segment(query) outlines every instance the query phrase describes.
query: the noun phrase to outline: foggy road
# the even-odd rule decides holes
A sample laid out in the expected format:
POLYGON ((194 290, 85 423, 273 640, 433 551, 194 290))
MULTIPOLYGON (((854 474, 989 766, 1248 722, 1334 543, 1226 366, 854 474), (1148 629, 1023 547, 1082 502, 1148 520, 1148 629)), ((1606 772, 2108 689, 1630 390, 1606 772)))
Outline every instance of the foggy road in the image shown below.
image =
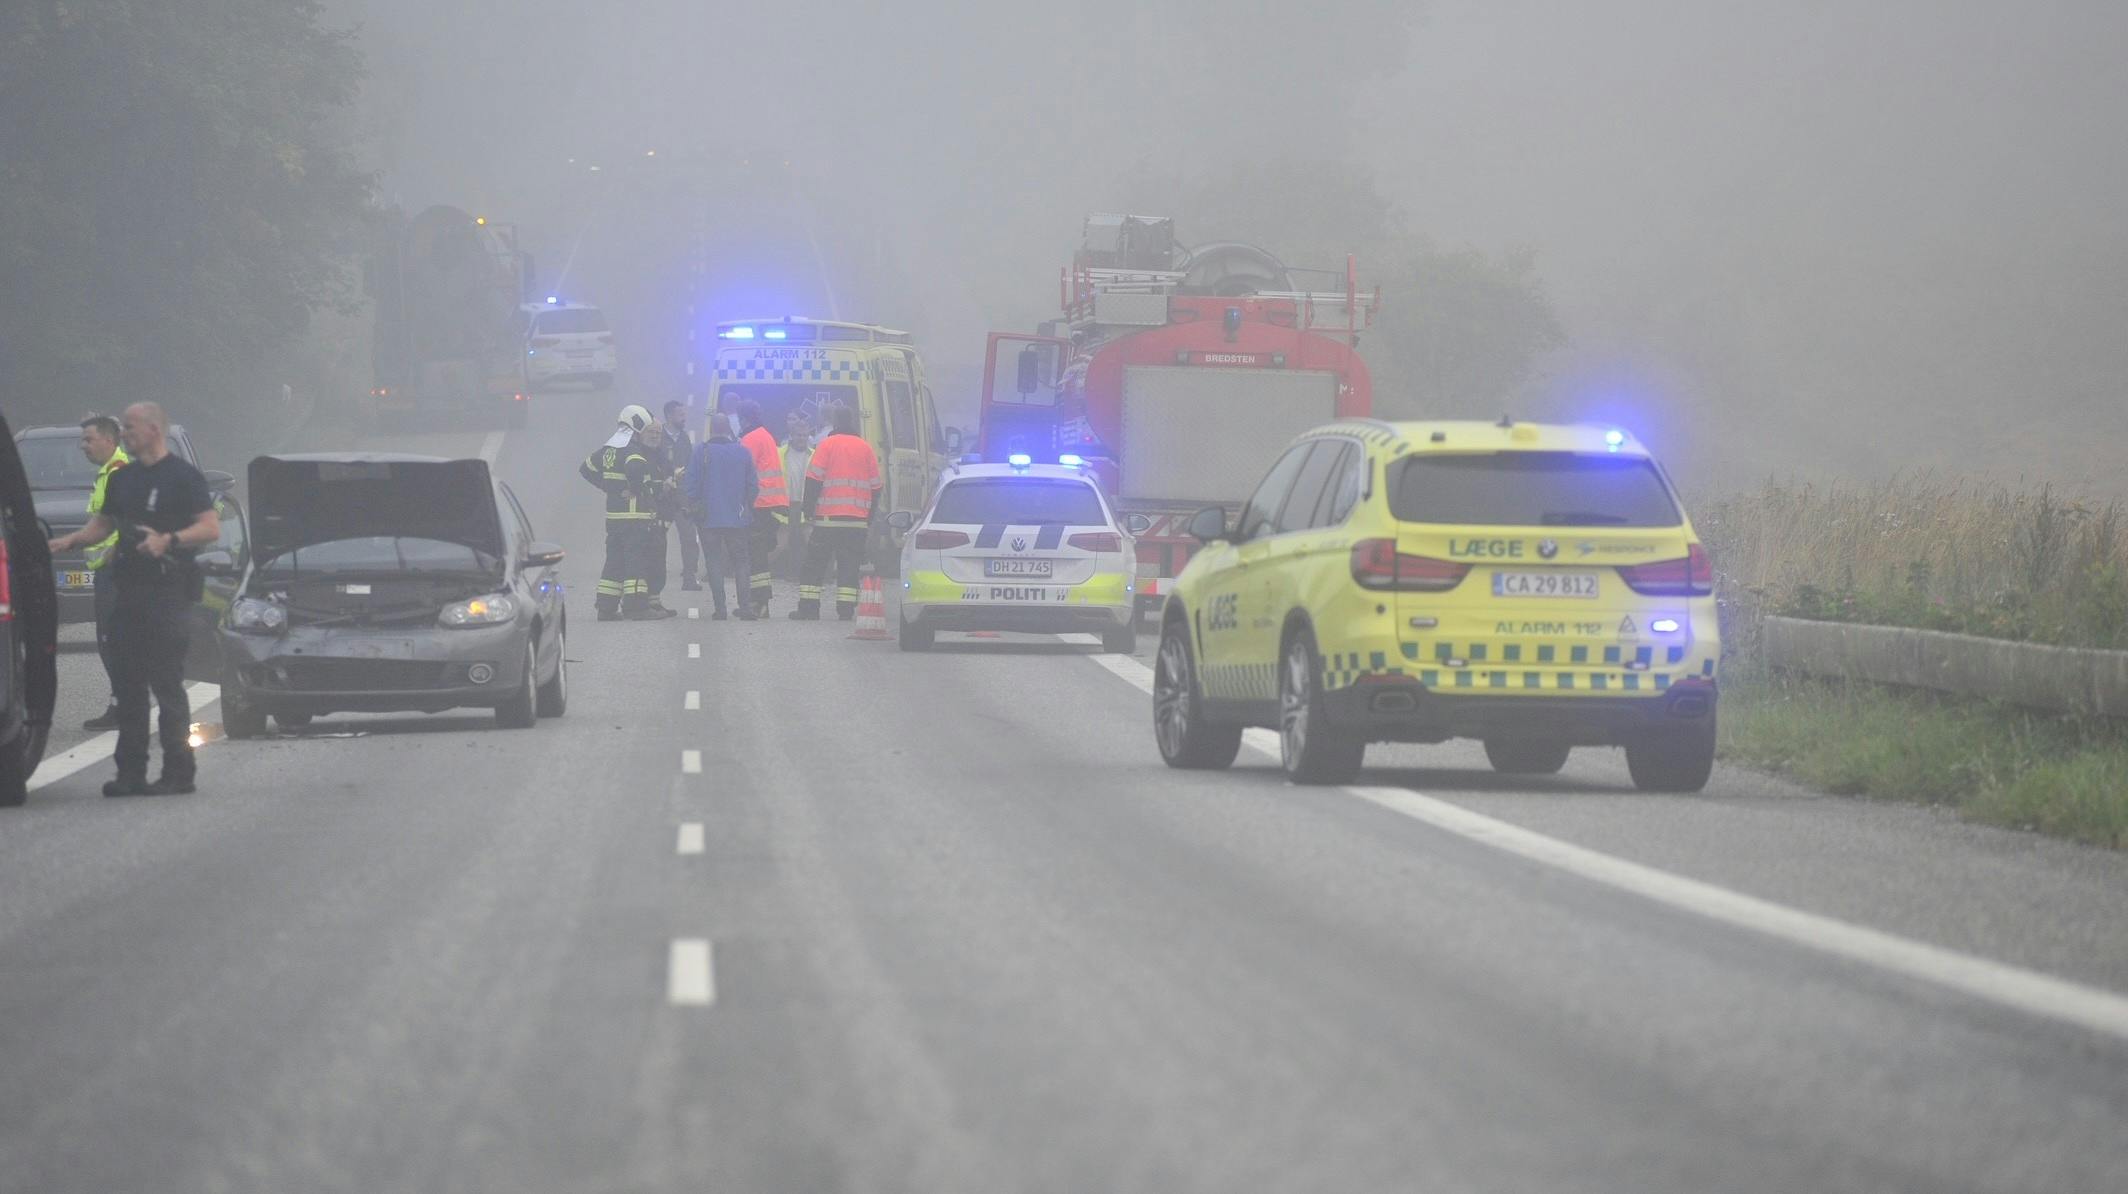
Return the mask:
MULTIPOLYGON (((771 623, 594 623, 601 515, 574 466, 612 424, 606 396, 551 394, 524 432, 443 431, 368 440, 370 446, 463 455, 489 450, 544 536, 569 547, 573 703, 567 717, 505 732, 485 713, 324 717, 305 735, 208 745, 192 798, 103 800, 104 760, 45 784, 0 827, 0 1190, 268 1191, 2101 1190, 2128 1172, 2128 1031, 2104 1028, 2128 984, 2128 874, 2115 855, 1960 824, 1922 810, 1836 801, 1726 768, 1700 797, 1636 795, 1612 751, 1581 751, 1558 778, 1495 777, 1476 746, 1375 748, 1361 789, 1293 789, 1260 752, 1225 774, 1165 770, 1150 735, 1145 662, 1054 637, 945 638, 929 656, 851 639, 839 623, 771 623), (1773 936, 1398 812, 1397 793, 1414 793, 1587 850, 1976 963, 1978 988, 1844 956, 1820 942, 1773 936), (1984 993, 2036 972, 2073 982, 2033 1005, 1984 993)), ((62 661, 69 694, 100 701, 93 654, 62 661)))

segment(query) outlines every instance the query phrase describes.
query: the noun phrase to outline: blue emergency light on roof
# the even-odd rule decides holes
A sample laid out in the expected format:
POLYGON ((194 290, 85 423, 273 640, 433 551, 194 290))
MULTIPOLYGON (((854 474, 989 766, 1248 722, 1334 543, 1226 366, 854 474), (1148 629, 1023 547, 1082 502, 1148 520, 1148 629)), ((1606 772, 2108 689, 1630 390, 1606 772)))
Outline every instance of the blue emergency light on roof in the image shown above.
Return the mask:
POLYGON ((1030 455, 1023 453, 1013 453, 1007 457, 1008 464, 1015 469, 1025 469, 1031 465, 1032 459, 1030 455))
POLYGON ((1625 442, 1625 435, 1621 430, 1611 429, 1605 433, 1604 440, 1610 450, 1614 452, 1618 451, 1625 442))
POLYGON ((763 338, 770 340, 784 340, 787 336, 787 331, 779 328, 772 328, 763 330, 763 338))
POLYGON ((1657 633, 1669 634, 1677 632, 1680 628, 1680 624, 1676 619, 1668 618, 1658 618, 1651 622, 1651 629, 1657 633))
POLYGON ((719 333, 720 337, 738 340, 749 340, 754 338, 754 328, 747 326, 734 326, 719 333))
POLYGON ((1058 463, 1063 466, 1076 468, 1081 466, 1085 463, 1082 457, 1076 454, 1065 453, 1058 456, 1058 463))

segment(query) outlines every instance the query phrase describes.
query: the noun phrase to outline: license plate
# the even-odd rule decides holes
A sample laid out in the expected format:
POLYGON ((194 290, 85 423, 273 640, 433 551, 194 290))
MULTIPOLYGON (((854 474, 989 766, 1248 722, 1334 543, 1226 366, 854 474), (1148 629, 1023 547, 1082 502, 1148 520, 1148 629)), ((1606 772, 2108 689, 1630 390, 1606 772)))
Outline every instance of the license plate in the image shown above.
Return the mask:
POLYGON ((89 571, 66 571, 61 574, 61 582, 63 588, 93 588, 93 573, 89 571))
POLYGON ((1584 572, 1544 571, 1540 572, 1494 572, 1492 580, 1493 596, 1500 597, 1595 599, 1600 593, 1596 574, 1584 572))
POLYGON ((327 641, 315 652, 326 657, 348 659, 380 659, 409 660, 415 657, 415 644, 412 640, 348 637, 327 641))
POLYGON ((988 559, 985 567, 986 575, 992 577, 1048 577, 1053 575, 1053 561, 1045 559, 988 559))

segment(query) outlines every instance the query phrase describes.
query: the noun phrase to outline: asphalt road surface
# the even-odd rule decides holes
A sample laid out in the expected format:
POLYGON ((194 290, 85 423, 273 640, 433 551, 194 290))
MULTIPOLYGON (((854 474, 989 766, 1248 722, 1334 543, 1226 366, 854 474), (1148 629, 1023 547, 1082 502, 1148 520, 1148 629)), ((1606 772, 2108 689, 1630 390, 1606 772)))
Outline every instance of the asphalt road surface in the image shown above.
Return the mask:
MULTIPOLYGON (((1055 637, 944 638, 938 653, 914 657, 827 624, 760 623, 700 619, 600 625, 589 616, 602 545, 597 499, 573 471, 610 425, 612 397, 556 394, 507 437, 466 430, 302 444, 491 454, 546 536, 570 547, 572 709, 530 731, 498 731, 487 713, 320 719, 305 736, 208 744, 192 798, 103 800, 105 741, 63 731, 28 807, 0 815, 0 1190, 28 1192, 863 1191, 2119 1191, 2128 1184, 2128 863, 2121 856, 1960 824, 1927 811, 1831 799, 1726 768, 1702 797, 1640 796, 1610 752, 1580 751, 1561 777, 1505 782, 1469 747, 1376 749, 1361 788, 1296 790, 1257 752, 1223 775, 1166 771, 1150 738, 1146 664, 1055 637)), ((64 660, 67 726, 102 707, 93 654, 64 660)))

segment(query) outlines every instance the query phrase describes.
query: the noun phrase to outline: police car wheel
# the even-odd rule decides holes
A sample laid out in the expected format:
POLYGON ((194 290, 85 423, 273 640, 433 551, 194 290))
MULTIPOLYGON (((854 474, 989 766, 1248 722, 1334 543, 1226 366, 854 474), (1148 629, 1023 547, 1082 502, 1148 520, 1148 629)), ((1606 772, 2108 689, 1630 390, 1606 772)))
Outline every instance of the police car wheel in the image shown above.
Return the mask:
POLYGON ((1180 769, 1223 769, 1229 767, 1239 753, 1243 726, 1211 722, 1205 717, 1203 696, 1197 680, 1185 622, 1179 616, 1164 624, 1159 654, 1156 659, 1154 691, 1154 726, 1157 743, 1167 766, 1180 769))
POLYGON ((1322 668, 1311 631, 1303 627, 1291 633, 1280 667, 1280 733, 1282 766, 1289 779, 1300 784, 1339 784, 1348 782, 1358 774, 1364 758, 1365 740, 1331 726, 1325 714, 1320 682, 1322 668))
POLYGON ((1504 774, 1555 774, 1563 768, 1571 749, 1569 744, 1561 741, 1540 739, 1504 739, 1486 738, 1483 744, 1489 762, 1495 771, 1504 774))
POLYGON ((273 719, 277 726, 282 729, 300 729, 309 726, 314 719, 312 714, 306 713, 275 713, 273 719))
POLYGON ((1710 779, 1715 753, 1715 725, 1711 716, 1703 726, 1650 734, 1626 744, 1625 751, 1629 774, 1638 789, 1645 792, 1692 793, 1701 791, 1710 779))
POLYGON ((899 649, 903 651, 920 652, 931 650, 935 640, 935 629, 923 627, 904 619, 899 621, 899 649))
POLYGON ((29 732, 26 728, 12 740, 0 744, 0 807, 13 807, 22 805, 26 801, 29 770, 25 765, 29 748, 29 732))
POLYGON ((267 729, 267 713, 238 695, 233 695, 233 685, 225 682, 222 689, 221 710, 224 736, 233 739, 253 738, 265 734, 267 729))

